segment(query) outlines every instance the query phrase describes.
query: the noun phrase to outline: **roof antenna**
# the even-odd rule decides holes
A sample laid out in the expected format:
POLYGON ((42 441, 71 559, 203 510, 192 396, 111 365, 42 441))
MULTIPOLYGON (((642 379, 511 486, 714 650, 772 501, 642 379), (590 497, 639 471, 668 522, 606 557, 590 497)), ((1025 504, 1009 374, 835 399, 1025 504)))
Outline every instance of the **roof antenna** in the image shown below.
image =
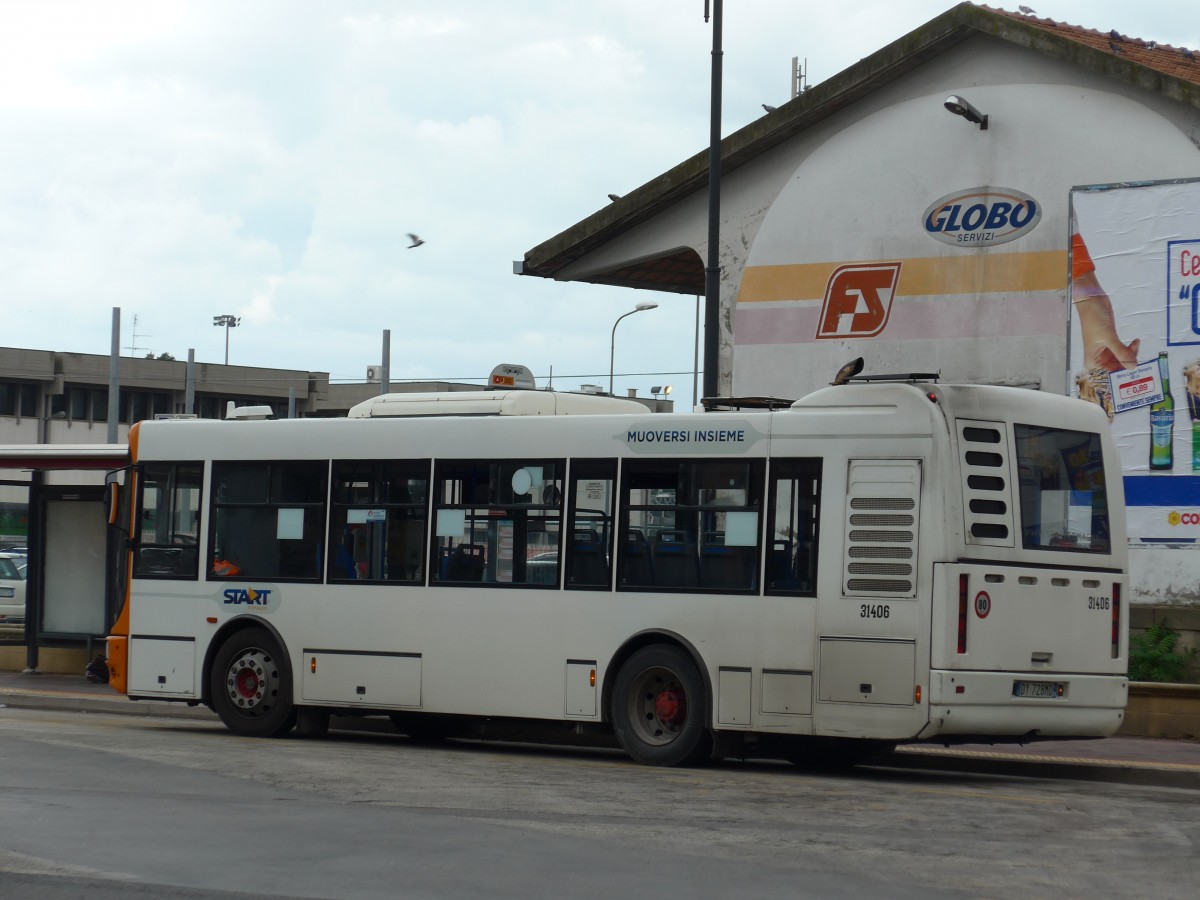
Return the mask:
POLYGON ((842 366, 838 371, 831 385, 843 385, 863 370, 864 364, 864 359, 860 356, 842 366))

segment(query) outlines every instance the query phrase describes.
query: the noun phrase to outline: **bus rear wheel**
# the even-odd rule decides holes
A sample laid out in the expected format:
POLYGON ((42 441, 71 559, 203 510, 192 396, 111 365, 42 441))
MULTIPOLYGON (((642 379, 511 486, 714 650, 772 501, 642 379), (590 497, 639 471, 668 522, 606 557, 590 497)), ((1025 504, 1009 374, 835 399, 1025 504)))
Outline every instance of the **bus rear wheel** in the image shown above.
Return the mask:
POLYGON ((711 754, 711 737, 705 725, 705 691, 701 673, 689 655, 677 647, 666 645, 652 645, 636 651, 619 670, 614 686, 611 713, 614 730, 623 749, 637 762, 649 765, 678 766, 694 764, 711 754))
POLYGON ((296 721, 296 710, 292 702, 292 678, 290 668, 278 643, 270 632, 263 628, 248 628, 231 635, 221 646, 214 660, 210 688, 213 708, 228 729, 239 735, 254 737, 281 737, 292 729, 296 721))

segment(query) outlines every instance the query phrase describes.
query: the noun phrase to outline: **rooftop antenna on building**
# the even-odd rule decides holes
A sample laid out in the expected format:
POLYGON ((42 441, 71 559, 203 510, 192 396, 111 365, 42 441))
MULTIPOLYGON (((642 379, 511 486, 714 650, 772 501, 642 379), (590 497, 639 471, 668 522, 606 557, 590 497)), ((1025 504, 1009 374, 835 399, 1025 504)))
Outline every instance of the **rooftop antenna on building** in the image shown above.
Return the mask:
POLYGON ((793 99, 810 88, 807 82, 807 58, 805 58, 801 64, 799 57, 793 57, 791 63, 791 98, 793 99))
MULTIPOLYGON (((130 350, 132 356, 136 356, 140 350, 148 350, 151 348, 141 347, 138 346, 138 336, 137 332, 138 316, 136 313, 133 318, 133 322, 131 340, 131 344, 125 348, 130 350)), ((143 335, 143 337, 153 337, 153 335, 143 335)))

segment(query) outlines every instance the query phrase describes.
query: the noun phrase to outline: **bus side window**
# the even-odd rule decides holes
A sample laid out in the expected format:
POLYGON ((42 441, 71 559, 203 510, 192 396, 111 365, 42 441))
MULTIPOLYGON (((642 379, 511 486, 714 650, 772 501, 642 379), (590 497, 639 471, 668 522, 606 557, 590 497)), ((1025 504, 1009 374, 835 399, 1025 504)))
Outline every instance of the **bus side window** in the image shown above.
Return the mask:
POLYGON ((133 574, 135 578, 180 578, 195 579, 198 574, 198 524, 203 465, 194 463, 150 463, 143 466, 139 474, 141 526, 135 538, 137 547, 133 574))
POLYGON ((568 494, 570 499, 565 586, 572 589, 608 589, 611 584, 611 567, 613 535, 613 509, 615 493, 616 463, 615 459, 583 460, 572 460, 568 494))
POLYGON ((424 582, 424 547, 430 460, 410 461, 333 461, 328 581, 391 582, 419 584, 424 582))
POLYGON ((504 584, 555 587, 559 585, 564 461, 560 460, 522 459, 518 460, 440 460, 436 462, 434 485, 434 545, 429 552, 434 564, 431 584, 504 584))
POLYGON ((702 460, 636 460, 626 463, 621 487, 623 544, 617 583, 626 589, 655 588, 662 590, 748 592, 757 590, 763 507, 763 461, 755 460, 706 459, 702 460))
POLYGON ((323 567, 322 548, 325 533, 328 463, 323 461, 281 461, 272 462, 214 462, 208 570, 209 578, 320 580, 323 567))
POLYGON ((768 532, 770 537, 767 560, 766 594, 816 595, 819 508, 820 504, 821 459, 772 459, 770 475, 768 532))

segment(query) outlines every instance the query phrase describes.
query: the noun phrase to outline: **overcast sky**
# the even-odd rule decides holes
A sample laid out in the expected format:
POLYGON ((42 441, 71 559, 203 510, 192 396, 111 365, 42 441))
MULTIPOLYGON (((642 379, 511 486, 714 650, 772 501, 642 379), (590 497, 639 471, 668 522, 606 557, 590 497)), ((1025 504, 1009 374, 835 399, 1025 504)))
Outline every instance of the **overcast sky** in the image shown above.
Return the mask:
MULTIPOLYGON (((3 0, 0 4, 0 264, 3 346, 107 354, 114 306, 122 309, 121 353, 223 361, 226 331, 211 324, 217 314, 242 317, 230 336, 230 363, 330 372, 333 381, 360 380, 381 357, 382 332, 390 329, 392 379, 483 379, 497 362, 527 364, 543 384, 552 369, 556 388, 607 382, 612 323, 642 299, 661 306, 621 321, 616 342, 617 389, 673 384, 677 401, 691 402, 696 299, 514 276, 511 263, 551 236, 708 146, 711 29, 703 20, 704 0, 350 0, 335 1, 3 0), (427 242, 409 250, 408 231, 427 242)), ((730 0, 725 5, 723 135, 738 129, 789 97, 791 57, 807 59, 809 84, 817 84, 950 8, 948 0, 844 0, 820 4, 795 0, 730 0)), ((1034 0, 1039 16, 1200 50, 1200 16, 1179 1, 1034 0)))

